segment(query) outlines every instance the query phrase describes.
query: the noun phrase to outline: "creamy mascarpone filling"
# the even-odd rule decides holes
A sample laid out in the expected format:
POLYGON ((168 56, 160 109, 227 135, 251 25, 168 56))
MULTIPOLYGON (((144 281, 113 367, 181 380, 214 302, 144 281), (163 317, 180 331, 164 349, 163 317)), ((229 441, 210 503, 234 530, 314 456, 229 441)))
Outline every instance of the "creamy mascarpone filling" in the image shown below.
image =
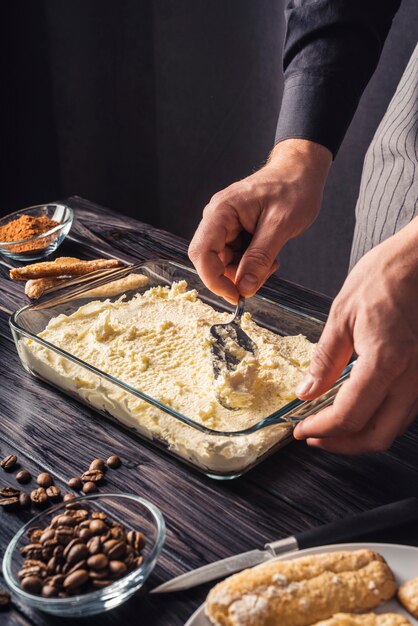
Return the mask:
MULTIPOLYGON (((218 312, 200 300, 195 290, 187 290, 187 284, 183 281, 168 287, 155 287, 128 300, 122 297, 114 301, 91 301, 70 315, 60 315, 50 321, 40 337, 209 428, 219 431, 238 431, 251 426, 295 398, 294 391, 309 363, 314 346, 304 336, 282 337, 258 326, 246 312, 242 319, 242 327, 258 347, 256 375, 249 364, 250 371, 238 372, 236 381, 224 381, 230 391, 249 393, 243 408, 231 411, 221 406, 217 400, 210 350, 209 328, 212 324, 229 322, 230 314, 218 312), (247 376, 253 377, 249 386, 247 376)), ((228 437, 203 433, 60 355, 31 340, 23 340, 20 345, 21 356, 32 370, 98 409, 104 411, 149 438, 164 442, 172 451, 208 471, 219 472, 242 471, 289 433, 289 428, 280 426, 270 427, 247 436, 228 437)))

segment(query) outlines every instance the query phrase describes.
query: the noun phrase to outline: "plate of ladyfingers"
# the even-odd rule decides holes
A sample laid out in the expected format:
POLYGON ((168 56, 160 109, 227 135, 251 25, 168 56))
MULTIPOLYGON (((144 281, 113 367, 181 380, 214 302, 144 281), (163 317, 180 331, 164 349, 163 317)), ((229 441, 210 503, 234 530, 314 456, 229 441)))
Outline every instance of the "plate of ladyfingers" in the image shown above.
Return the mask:
POLYGON ((372 544, 352 543, 311 548, 270 560, 253 568, 244 570, 225 579, 212 588, 205 601, 184 626, 418 626, 418 547, 380 543, 372 544))

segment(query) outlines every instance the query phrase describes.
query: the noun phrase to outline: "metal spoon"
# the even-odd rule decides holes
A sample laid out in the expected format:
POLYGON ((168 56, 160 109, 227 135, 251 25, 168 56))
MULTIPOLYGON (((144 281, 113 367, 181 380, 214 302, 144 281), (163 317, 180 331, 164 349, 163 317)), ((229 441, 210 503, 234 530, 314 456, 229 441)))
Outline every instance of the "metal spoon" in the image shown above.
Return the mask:
MULTIPOLYGON (((229 323, 211 325, 210 332, 212 339, 211 345, 212 365, 215 379, 219 378, 226 371, 232 372, 235 371, 245 356, 242 351, 256 355, 257 351, 257 347, 253 340, 242 330, 240 323, 244 310, 245 298, 240 295, 233 319, 229 323)), ((217 394, 217 401, 227 409, 233 410, 239 408, 230 406, 217 394)))

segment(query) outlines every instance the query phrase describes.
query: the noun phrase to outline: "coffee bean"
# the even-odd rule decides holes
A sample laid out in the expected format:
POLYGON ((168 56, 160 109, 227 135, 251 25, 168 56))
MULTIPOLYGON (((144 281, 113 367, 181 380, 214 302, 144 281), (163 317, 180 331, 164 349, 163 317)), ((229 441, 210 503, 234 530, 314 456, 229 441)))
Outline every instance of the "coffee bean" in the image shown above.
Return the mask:
POLYGON ((112 584, 113 581, 109 579, 99 580, 101 579, 96 579, 92 580, 92 586, 95 588, 99 589, 107 587, 108 585, 112 584))
POLYGON ((36 479, 39 486, 44 488, 45 489, 53 484, 53 480, 52 476, 48 473, 47 472, 43 472, 38 475, 37 479, 36 479))
POLYGON ((8 497, 19 496, 20 492, 20 490, 12 487, 2 487, 4 488, 0 488, 0 497, 8 497))
POLYGON ((63 548, 62 557, 63 555, 64 559, 67 559, 68 554, 73 547, 74 546, 78 544, 82 544, 82 542, 79 537, 75 537, 63 548))
POLYGON ((110 531, 111 537, 114 539, 122 540, 126 541, 126 536, 124 530, 119 525, 111 528, 110 531))
POLYGON ((3 458, 0 462, 0 467, 4 469, 6 471, 11 471, 15 466, 17 462, 17 456, 12 454, 10 454, 3 458))
POLYGON ((64 572, 66 576, 80 569, 87 569, 87 562, 85 559, 77 562, 71 567, 67 564, 64 568, 64 572))
POLYGON ((82 488, 82 491, 86 494, 96 493, 98 490, 96 483, 91 481, 89 481, 85 483, 82 488))
POLYGON ((10 599, 11 599, 10 593, 5 590, 0 588, 0 608, 2 609, 8 607, 10 603, 10 599))
POLYGON ((75 494, 70 493, 66 493, 63 498, 64 502, 68 502, 75 499, 76 498, 75 494))
POLYGON ((127 537, 127 542, 134 548, 136 552, 139 552, 144 548, 145 544, 145 538, 143 534, 141 532, 132 530, 127 533, 126 539, 127 537))
POLYGON ((71 527, 76 525, 76 519, 71 515, 66 514, 62 514, 57 517, 55 521, 58 526, 69 526, 71 527))
POLYGON ((63 585, 66 590, 71 592, 80 587, 89 579, 89 574, 87 570, 80 569, 68 575, 65 579, 63 585))
MULTIPOLYGON (((85 509, 80 508, 73 513, 74 518, 81 524, 88 518, 89 514, 89 512, 85 509)), ((88 522, 87 524, 82 527, 88 527, 88 522)))
POLYGON ((109 570, 112 576, 116 577, 117 578, 121 577, 127 572, 127 568, 126 564, 122 561, 117 560, 113 560, 109 562, 109 570))
POLYGON ((92 580, 95 579, 97 580, 106 579, 110 577, 109 567, 97 571, 93 570, 89 570, 89 576, 92 580))
POLYGON ((102 512, 94 511, 96 512, 92 512, 91 517, 93 519, 100 519, 104 521, 107 519, 107 514, 103 512, 102 512))
POLYGON ((141 555, 134 560, 134 564, 137 568, 141 566, 144 560, 144 557, 141 555))
POLYGON ((42 562, 37 561, 41 565, 28 565, 26 561, 20 570, 19 569, 18 576, 20 580, 22 580, 28 577, 35 577, 43 579, 46 578, 47 572, 47 566, 42 562))
POLYGON ((113 469, 115 469, 119 468, 121 464, 121 460, 119 456, 115 455, 111 455, 107 460, 106 462, 109 467, 113 469))
POLYGON ((19 483, 24 484, 28 483, 30 481, 32 477, 30 473, 26 470, 20 470, 16 475, 16 479, 19 483))
POLYGON ((31 543, 21 548, 20 551, 22 554, 30 559, 40 559, 42 556, 42 544, 40 543, 31 543))
POLYGON ((89 527, 91 531, 94 535, 99 535, 107 531, 107 527, 104 521, 99 519, 93 519, 90 523, 89 527))
POLYGON ((39 487, 39 488, 32 490, 30 496, 32 503, 36 505, 37 506, 41 506, 45 504, 47 502, 48 498, 45 490, 43 487, 39 487))
POLYGON ((27 531, 27 535, 32 543, 39 543, 41 537, 44 531, 40 528, 36 527, 33 527, 27 531))
POLYGON ((94 536, 87 542, 87 546, 90 554, 93 555, 99 553, 102 549, 102 542, 100 537, 98 536, 94 536))
POLYGON ((29 593, 35 594, 39 594, 42 588, 42 579, 37 576, 26 576, 22 581, 21 585, 24 590, 29 593))
POLYGON ((19 496, 19 503, 22 508, 29 508, 31 504, 31 499, 29 494, 25 492, 21 492, 19 496))
POLYGON ((10 497, 4 498, 0 500, 0 507, 4 508, 6 510, 15 508, 19 503, 19 497, 15 496, 10 497))
POLYGON ((89 557, 89 551, 87 547, 84 543, 77 543, 70 549, 66 556, 67 564, 71 565, 88 557, 89 557))
POLYGON ((51 539, 54 539, 55 537, 55 530, 51 528, 47 528, 42 534, 40 538, 40 543, 43 543, 51 539))
POLYGON ((61 491, 59 487, 52 485, 47 488, 46 491, 48 498, 54 501, 58 500, 61 496, 61 491))
POLYGON ((72 489, 78 491, 82 488, 82 481, 80 477, 73 477, 69 479, 67 485, 72 489))
POLYGON ((92 531, 88 528, 83 528, 78 532, 80 539, 82 539, 84 541, 88 541, 93 535, 92 531))
POLYGON ((104 476, 103 472, 97 469, 90 469, 88 470, 82 474, 81 478, 83 482, 99 482, 104 479, 103 478, 104 476))
POLYGON ((88 567, 92 570, 97 571, 107 568, 109 564, 109 561, 106 555, 102 553, 97 554, 93 555, 88 558, 87 563, 88 567))
POLYGON ((57 588, 56 587, 52 585, 47 584, 42 587, 41 595, 46 598, 48 598, 57 597, 59 592, 57 588))
POLYGON ((107 556, 110 560, 118 560, 124 556, 126 551, 126 544, 122 541, 114 540, 110 540, 104 543, 104 551, 107 556))
POLYGON ((101 459, 94 459, 90 464, 89 469, 92 470, 98 470, 102 472, 104 472, 106 468, 106 466, 105 462, 101 459))
POLYGON ((53 552, 53 556, 58 558, 62 557, 64 549, 64 546, 60 544, 59 545, 55 547, 53 552))
POLYGON ((47 565, 49 574, 53 574, 57 571, 57 566, 61 564, 62 563, 62 559, 60 559, 54 556, 52 556, 48 561, 47 565))
POLYGON ((60 574, 59 575, 55 575, 51 577, 50 576, 49 583, 58 589, 61 589, 63 585, 64 579, 65 581, 65 576, 60 574))
POLYGON ((70 527, 62 526, 64 527, 59 527, 56 532, 56 538, 58 542, 59 543, 64 546, 65 546, 73 539, 74 535, 74 529, 70 527))

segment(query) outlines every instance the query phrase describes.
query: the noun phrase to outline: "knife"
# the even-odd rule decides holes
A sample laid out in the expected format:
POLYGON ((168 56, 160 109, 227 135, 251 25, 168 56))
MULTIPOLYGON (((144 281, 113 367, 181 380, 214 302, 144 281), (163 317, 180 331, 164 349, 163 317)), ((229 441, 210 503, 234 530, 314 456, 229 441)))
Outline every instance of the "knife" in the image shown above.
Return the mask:
POLYGON ((231 574, 264 562, 279 555, 317 546, 343 542, 400 525, 418 519, 418 498, 411 497, 385 505, 317 527, 308 530, 283 539, 265 544, 264 550, 256 549, 211 563, 185 573, 166 582, 151 590, 150 593, 162 593, 186 590, 202 584, 231 574))

